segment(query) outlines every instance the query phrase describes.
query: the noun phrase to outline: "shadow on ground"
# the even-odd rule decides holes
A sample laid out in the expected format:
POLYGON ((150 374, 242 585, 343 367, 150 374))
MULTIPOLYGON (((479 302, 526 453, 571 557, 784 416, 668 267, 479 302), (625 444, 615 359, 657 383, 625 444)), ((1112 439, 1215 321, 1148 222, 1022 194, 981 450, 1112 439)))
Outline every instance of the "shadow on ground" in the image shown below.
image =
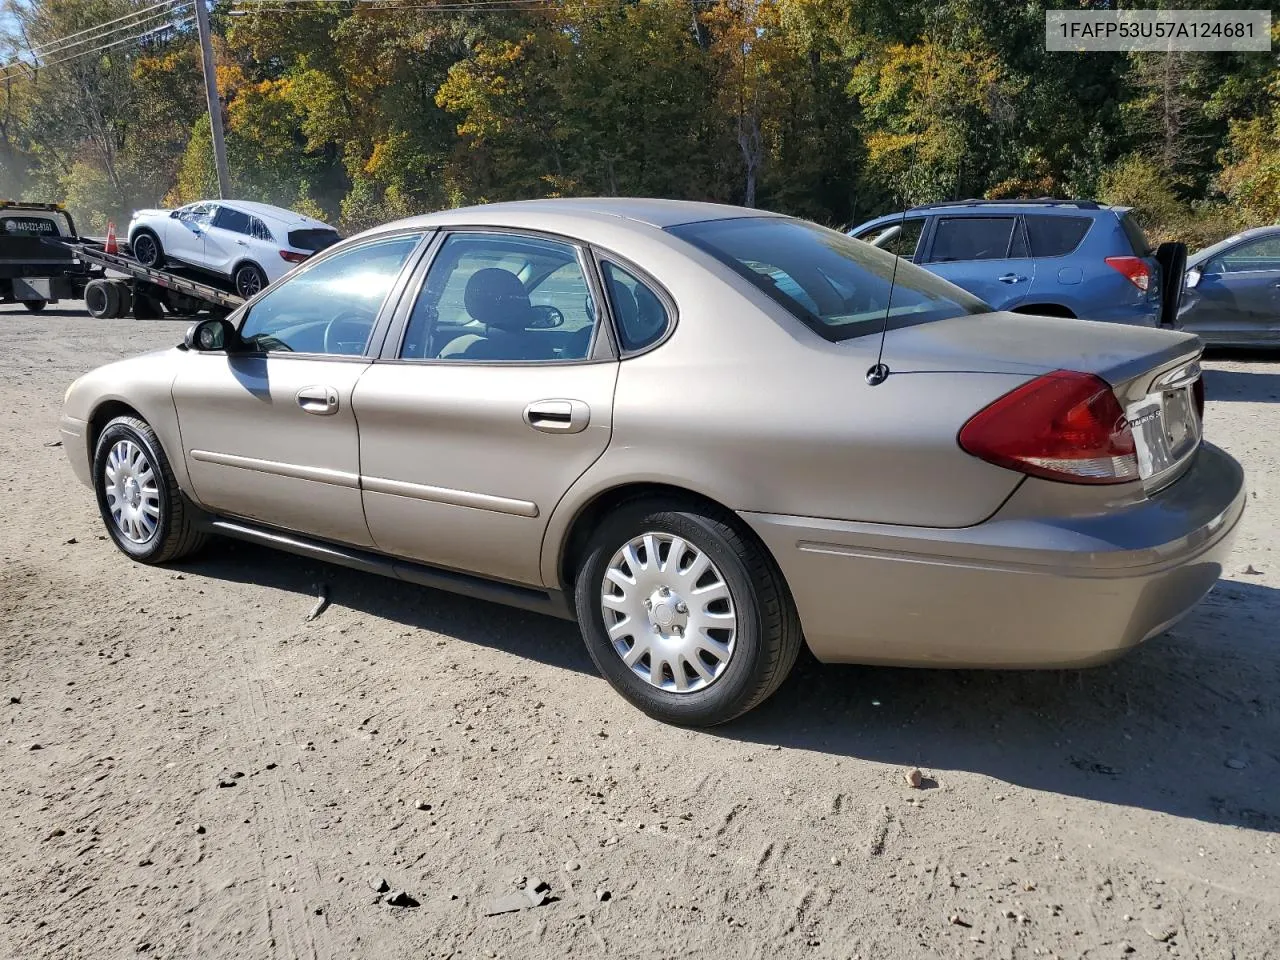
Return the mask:
POLYGON ((1206 369, 1203 375, 1207 400, 1218 401, 1280 402, 1280 363, 1273 370, 1234 370, 1206 369))
MULTIPOLYGON (((945 781, 946 771, 967 770, 1024 787, 1213 822, 1280 833, 1280 648, 1274 642, 1275 623, 1280 623, 1280 590, 1246 582, 1224 581, 1184 623, 1113 664, 1082 671, 949 671, 822 665, 805 652, 784 687, 761 708, 706 735, 925 769, 945 781)), ((319 563, 246 544, 219 542, 189 568, 205 576, 259 584, 297 593, 299 620, 311 607, 318 583, 326 583, 333 603, 408 626, 433 631, 568 670, 594 672, 573 624, 319 563)))

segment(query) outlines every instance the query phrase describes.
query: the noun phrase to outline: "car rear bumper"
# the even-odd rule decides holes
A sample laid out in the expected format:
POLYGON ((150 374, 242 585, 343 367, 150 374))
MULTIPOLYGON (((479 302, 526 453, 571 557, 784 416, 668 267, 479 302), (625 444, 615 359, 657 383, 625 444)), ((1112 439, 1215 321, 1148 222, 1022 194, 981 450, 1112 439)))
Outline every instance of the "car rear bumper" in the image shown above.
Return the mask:
POLYGON ((59 430, 63 447, 74 474, 81 483, 91 487, 91 460, 88 444, 88 424, 84 421, 63 414, 60 418, 59 430))
POLYGON ((740 514, 776 557, 795 599, 809 647, 821 661, 944 667, 1065 667, 1105 662, 1172 625, 1194 607, 1219 578, 1246 501, 1243 473, 1235 459, 1206 443, 1190 469, 1177 482, 1129 508, 1103 517, 993 519, 973 527, 955 529, 919 528, 751 513, 740 514))

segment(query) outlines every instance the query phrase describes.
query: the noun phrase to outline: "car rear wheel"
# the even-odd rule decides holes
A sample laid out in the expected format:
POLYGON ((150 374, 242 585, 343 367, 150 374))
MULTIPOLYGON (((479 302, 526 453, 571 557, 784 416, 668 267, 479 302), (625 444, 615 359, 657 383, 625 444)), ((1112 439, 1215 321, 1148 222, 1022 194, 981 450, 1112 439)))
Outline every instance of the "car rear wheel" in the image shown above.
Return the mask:
POLYGON ((108 533, 121 551, 135 560, 150 564, 165 563, 193 553, 205 543, 207 536, 197 525, 197 511, 178 487, 168 460, 155 433, 147 423, 137 418, 125 416, 110 421, 96 440, 93 467, 94 486, 101 515, 108 533))
POLYGON ((264 273, 260 267, 252 263, 245 263, 238 267, 234 273, 233 280, 237 295, 247 300, 254 296, 266 286, 268 281, 264 273))
POLYGON ((23 305, 28 312, 35 313, 40 313, 47 307, 47 301, 39 300, 29 300, 27 301, 23 301, 23 305))
POLYGON ((164 254, 158 237, 148 230, 141 230, 135 236, 131 248, 135 259, 144 266, 151 268, 160 268, 164 262, 164 254))
POLYGON ((622 696, 645 713, 664 722, 699 727, 724 723, 755 707, 774 692, 790 672, 802 644, 799 619, 782 575, 766 551, 738 528, 729 514, 671 501, 633 501, 606 518, 592 538, 575 580, 575 605, 587 650, 601 673, 622 696))

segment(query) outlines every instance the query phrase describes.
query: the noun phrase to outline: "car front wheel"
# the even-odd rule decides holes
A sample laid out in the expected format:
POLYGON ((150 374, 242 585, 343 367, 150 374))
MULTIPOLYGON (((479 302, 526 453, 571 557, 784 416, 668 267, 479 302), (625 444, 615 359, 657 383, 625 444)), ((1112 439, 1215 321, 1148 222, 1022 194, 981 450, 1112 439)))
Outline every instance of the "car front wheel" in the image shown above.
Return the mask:
POLYGON ((156 434, 146 422, 134 417, 121 416, 108 423, 96 442, 93 468, 94 486, 102 518, 110 536, 120 550, 135 560, 150 564, 164 563, 193 553, 203 545, 207 536, 197 525, 196 510, 181 492, 156 434))
POLYGON ((779 687, 793 666, 801 646, 801 630, 794 604, 780 572, 769 554, 734 523, 731 515, 676 502, 640 501, 627 504, 605 519, 591 540, 575 581, 576 611, 588 652, 601 673, 623 697, 656 720, 698 728, 726 722, 760 704, 779 687))

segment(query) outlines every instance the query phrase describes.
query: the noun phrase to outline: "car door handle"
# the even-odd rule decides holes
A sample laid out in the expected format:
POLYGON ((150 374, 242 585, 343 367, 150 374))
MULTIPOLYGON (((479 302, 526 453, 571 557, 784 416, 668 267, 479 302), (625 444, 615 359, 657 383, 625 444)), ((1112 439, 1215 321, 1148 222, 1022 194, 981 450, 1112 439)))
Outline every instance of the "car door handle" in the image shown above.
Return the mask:
POLYGON ((560 399, 548 399, 531 403, 524 409, 523 420, 533 429, 549 433, 578 433, 586 428, 590 419, 590 409, 586 403, 578 400, 560 399))
POLYGON ((339 400, 337 392, 334 388, 323 386, 313 386, 300 389, 296 395, 296 402, 305 412, 320 416, 326 416, 336 414, 339 408, 339 400))
POLYGON ((239 245, 244 246, 248 246, 247 241, 238 239, 238 240, 234 241, 239 245))
POLYGON ((1008 284, 1012 284, 1022 282, 1028 279, 1024 276, 1018 275, 1011 273, 1009 273, 998 277, 998 281, 1008 284))

